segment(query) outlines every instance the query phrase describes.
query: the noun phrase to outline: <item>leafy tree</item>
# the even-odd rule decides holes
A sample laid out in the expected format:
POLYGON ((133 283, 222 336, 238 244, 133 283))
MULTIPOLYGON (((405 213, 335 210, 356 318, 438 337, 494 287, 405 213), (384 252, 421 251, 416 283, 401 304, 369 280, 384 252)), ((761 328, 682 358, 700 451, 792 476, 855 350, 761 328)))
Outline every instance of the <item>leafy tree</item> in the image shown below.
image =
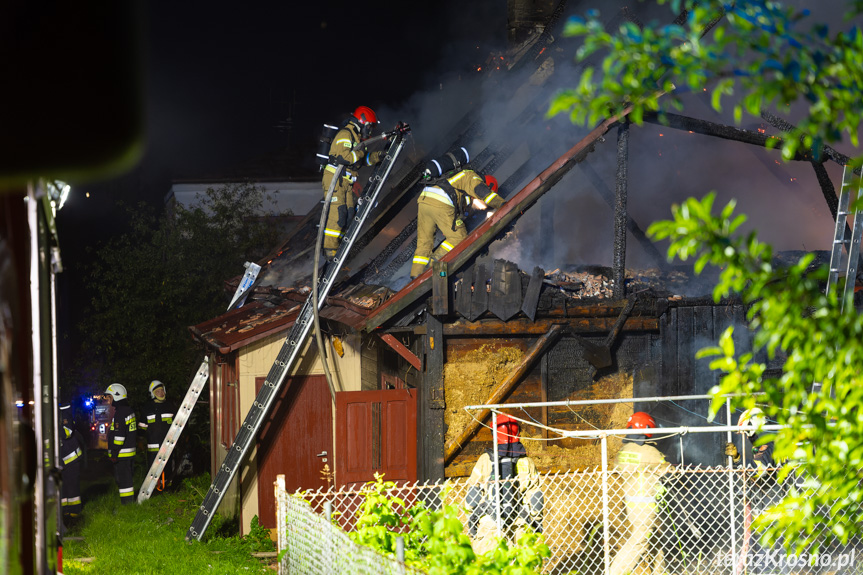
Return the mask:
POLYGON ((353 540, 388 555, 395 555, 397 537, 403 537, 405 542, 405 563, 433 575, 532 575, 540 572, 545 558, 550 557, 550 551, 537 533, 527 532, 520 537, 517 545, 512 546, 502 539, 497 547, 482 555, 476 555, 455 507, 446 505, 439 511, 430 510, 421 503, 408 507, 404 500, 390 494, 396 483, 383 481, 383 475, 375 474, 375 481, 367 483, 362 492, 364 499, 359 511, 355 531, 348 534, 353 540))
MULTIPOLYGON (((739 296, 747 306, 756 350, 765 349, 770 357, 785 358, 781 377, 766 377, 766 366, 754 360, 754 354, 735 351, 731 329, 722 335, 718 346, 700 352, 701 356, 715 356, 712 367, 725 373, 714 394, 741 393, 737 407, 752 407, 759 392, 759 405, 784 428, 774 434, 777 460, 794 460, 803 479, 779 505, 756 521, 771 542, 786 532, 796 534, 784 540, 797 549, 863 535, 863 492, 858 475, 863 467, 863 422, 858 409, 863 401, 863 316, 841 312, 841 302, 822 293, 827 269, 811 270, 812 256, 806 256, 791 268, 777 269, 772 264, 772 249, 751 233, 742 237, 736 233, 746 216, 734 214, 734 201, 714 215, 712 193, 700 200, 691 198, 672 208, 672 220, 656 222, 647 231, 654 239, 670 241, 668 256, 693 261, 696 273, 713 264, 722 271, 713 297, 739 296)), ((675 95, 675 87, 711 91, 715 110, 732 95, 736 118, 748 113, 759 116, 763 109, 796 105, 804 110, 797 134, 783 140, 783 157, 790 158, 801 145, 820 153, 822 144, 846 139, 856 148, 861 121, 860 89, 863 84, 863 31, 858 27, 832 34, 825 24, 808 24, 807 16, 775 2, 745 0, 730 4, 670 2, 674 10, 687 9, 684 24, 641 29, 628 22, 615 31, 606 31, 595 12, 568 22, 567 34, 585 37, 577 58, 602 55, 601 65, 584 69, 576 88, 558 94, 548 113, 568 113, 574 122, 592 123, 631 104, 629 118, 638 124, 646 111, 661 111, 666 104, 679 109, 684 102, 675 95)), ((860 17, 863 3, 859 0, 847 2, 847 18, 860 17)), ((863 157, 851 161, 859 166, 863 157)))
POLYGON ((133 400, 144 400, 150 379, 160 379, 173 386, 175 398, 179 397, 200 362, 201 352, 196 349, 187 327, 224 313, 231 295, 225 290, 225 281, 242 273, 244 262, 260 260, 281 239, 278 218, 260 218, 261 209, 268 200, 262 189, 250 184, 234 184, 209 190, 199 197, 199 204, 188 208, 178 205, 173 213, 166 212, 157 217, 144 203, 132 209, 130 230, 97 249, 86 278, 91 299, 83 330, 86 356, 101 360, 101 380, 125 383, 133 400))

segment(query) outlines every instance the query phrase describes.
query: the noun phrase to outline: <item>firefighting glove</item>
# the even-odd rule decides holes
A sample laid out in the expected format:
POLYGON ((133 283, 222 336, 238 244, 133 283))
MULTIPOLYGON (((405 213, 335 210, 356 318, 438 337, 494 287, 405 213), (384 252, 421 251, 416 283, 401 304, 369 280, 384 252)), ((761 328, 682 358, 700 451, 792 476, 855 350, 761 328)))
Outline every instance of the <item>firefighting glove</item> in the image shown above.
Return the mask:
POLYGON ((731 457, 734 462, 740 461, 740 455, 736 446, 734 443, 729 442, 725 444, 724 455, 730 457, 731 457))

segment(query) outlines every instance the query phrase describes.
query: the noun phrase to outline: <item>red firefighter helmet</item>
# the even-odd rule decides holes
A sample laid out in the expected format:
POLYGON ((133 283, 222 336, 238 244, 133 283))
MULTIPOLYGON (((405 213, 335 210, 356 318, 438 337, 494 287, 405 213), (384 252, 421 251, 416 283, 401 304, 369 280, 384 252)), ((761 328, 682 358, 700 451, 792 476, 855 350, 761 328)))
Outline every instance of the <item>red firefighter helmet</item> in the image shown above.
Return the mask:
MULTIPOLYGON (((654 418, 645 412, 635 412, 629 418, 625 427, 628 429, 632 428, 637 429, 645 429, 656 428, 656 424, 654 418)), ((645 437, 652 438, 652 434, 644 433, 645 437)))
POLYGON ((494 176, 490 175, 485 175, 485 183, 493 192, 497 192, 498 188, 498 180, 494 176))
POLYGON ((519 441, 519 426, 518 421, 505 414, 497 414, 497 426, 498 430, 495 434, 496 444, 504 444, 513 443, 519 441))
POLYGON ((374 111, 370 108, 366 106, 359 106, 353 113, 353 117, 357 119, 361 125, 368 123, 377 124, 378 120, 374 111))

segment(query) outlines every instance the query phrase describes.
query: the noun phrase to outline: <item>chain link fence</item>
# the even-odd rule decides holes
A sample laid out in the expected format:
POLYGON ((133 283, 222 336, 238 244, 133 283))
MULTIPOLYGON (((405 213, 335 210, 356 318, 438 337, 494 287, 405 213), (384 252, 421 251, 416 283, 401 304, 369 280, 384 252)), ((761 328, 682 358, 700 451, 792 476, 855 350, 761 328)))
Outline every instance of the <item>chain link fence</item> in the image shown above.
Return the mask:
POLYGON ((384 556, 367 547, 353 542, 344 531, 333 525, 326 516, 315 512, 309 502, 301 497, 288 495, 284 487, 284 476, 279 475, 276 484, 276 498, 278 533, 279 573, 295 575, 328 575, 335 574, 358 575, 418 575, 422 573, 393 558, 384 556))
MULTIPOLYGON (((752 521, 767 507, 781 499, 793 480, 778 481, 776 470, 716 467, 678 466, 661 475, 650 469, 628 472, 612 468, 541 475, 541 488, 544 498, 541 528, 552 554, 542 572, 552 574, 641 575, 854 574, 863 573, 863 546, 859 540, 844 546, 823 546, 818 555, 805 552, 798 556, 789 556, 780 545, 765 547, 758 542, 758 534, 752 530, 752 521)), ((358 489, 337 489, 278 496, 279 549, 289 550, 281 562, 281 573, 411 573, 403 565, 354 544, 343 531, 352 531, 363 497, 358 489), (326 502, 332 506, 334 520, 341 529, 334 527, 320 513, 326 502)), ((418 483, 396 486, 389 493, 410 505, 421 502, 431 509, 440 509, 444 504, 457 506, 467 533, 471 518, 465 504, 469 488, 467 478, 456 478, 440 483, 418 483)), ((516 506, 512 515, 491 517, 500 523, 507 537, 514 539, 522 523, 516 506)), ((483 536, 483 523, 472 535, 475 549, 483 536)))

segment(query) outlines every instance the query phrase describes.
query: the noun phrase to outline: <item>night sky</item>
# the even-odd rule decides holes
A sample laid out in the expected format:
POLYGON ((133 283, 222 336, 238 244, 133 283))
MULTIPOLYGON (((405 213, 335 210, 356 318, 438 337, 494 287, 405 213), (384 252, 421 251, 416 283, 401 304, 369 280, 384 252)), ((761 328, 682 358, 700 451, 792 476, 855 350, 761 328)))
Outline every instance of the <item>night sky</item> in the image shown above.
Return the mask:
MULTIPOLYGON (((359 104, 380 111, 396 109, 413 94, 438 85, 441 79, 467 72, 493 49, 503 49, 506 33, 506 2, 349 2, 329 0, 325 2, 144 2, 143 76, 145 95, 145 150, 136 167, 118 177, 92 182, 73 182, 73 192, 57 219, 65 270, 57 279, 62 300, 79 302, 60 307, 61 332, 70 328, 83 305, 82 277, 89 256, 87 250, 126 230, 127 220, 115 202, 131 204, 143 201, 160 208, 173 180, 214 177, 252 159, 273 154, 312 158, 323 122, 339 122, 359 104)), ((383 128, 405 118, 381 116, 383 128)))

